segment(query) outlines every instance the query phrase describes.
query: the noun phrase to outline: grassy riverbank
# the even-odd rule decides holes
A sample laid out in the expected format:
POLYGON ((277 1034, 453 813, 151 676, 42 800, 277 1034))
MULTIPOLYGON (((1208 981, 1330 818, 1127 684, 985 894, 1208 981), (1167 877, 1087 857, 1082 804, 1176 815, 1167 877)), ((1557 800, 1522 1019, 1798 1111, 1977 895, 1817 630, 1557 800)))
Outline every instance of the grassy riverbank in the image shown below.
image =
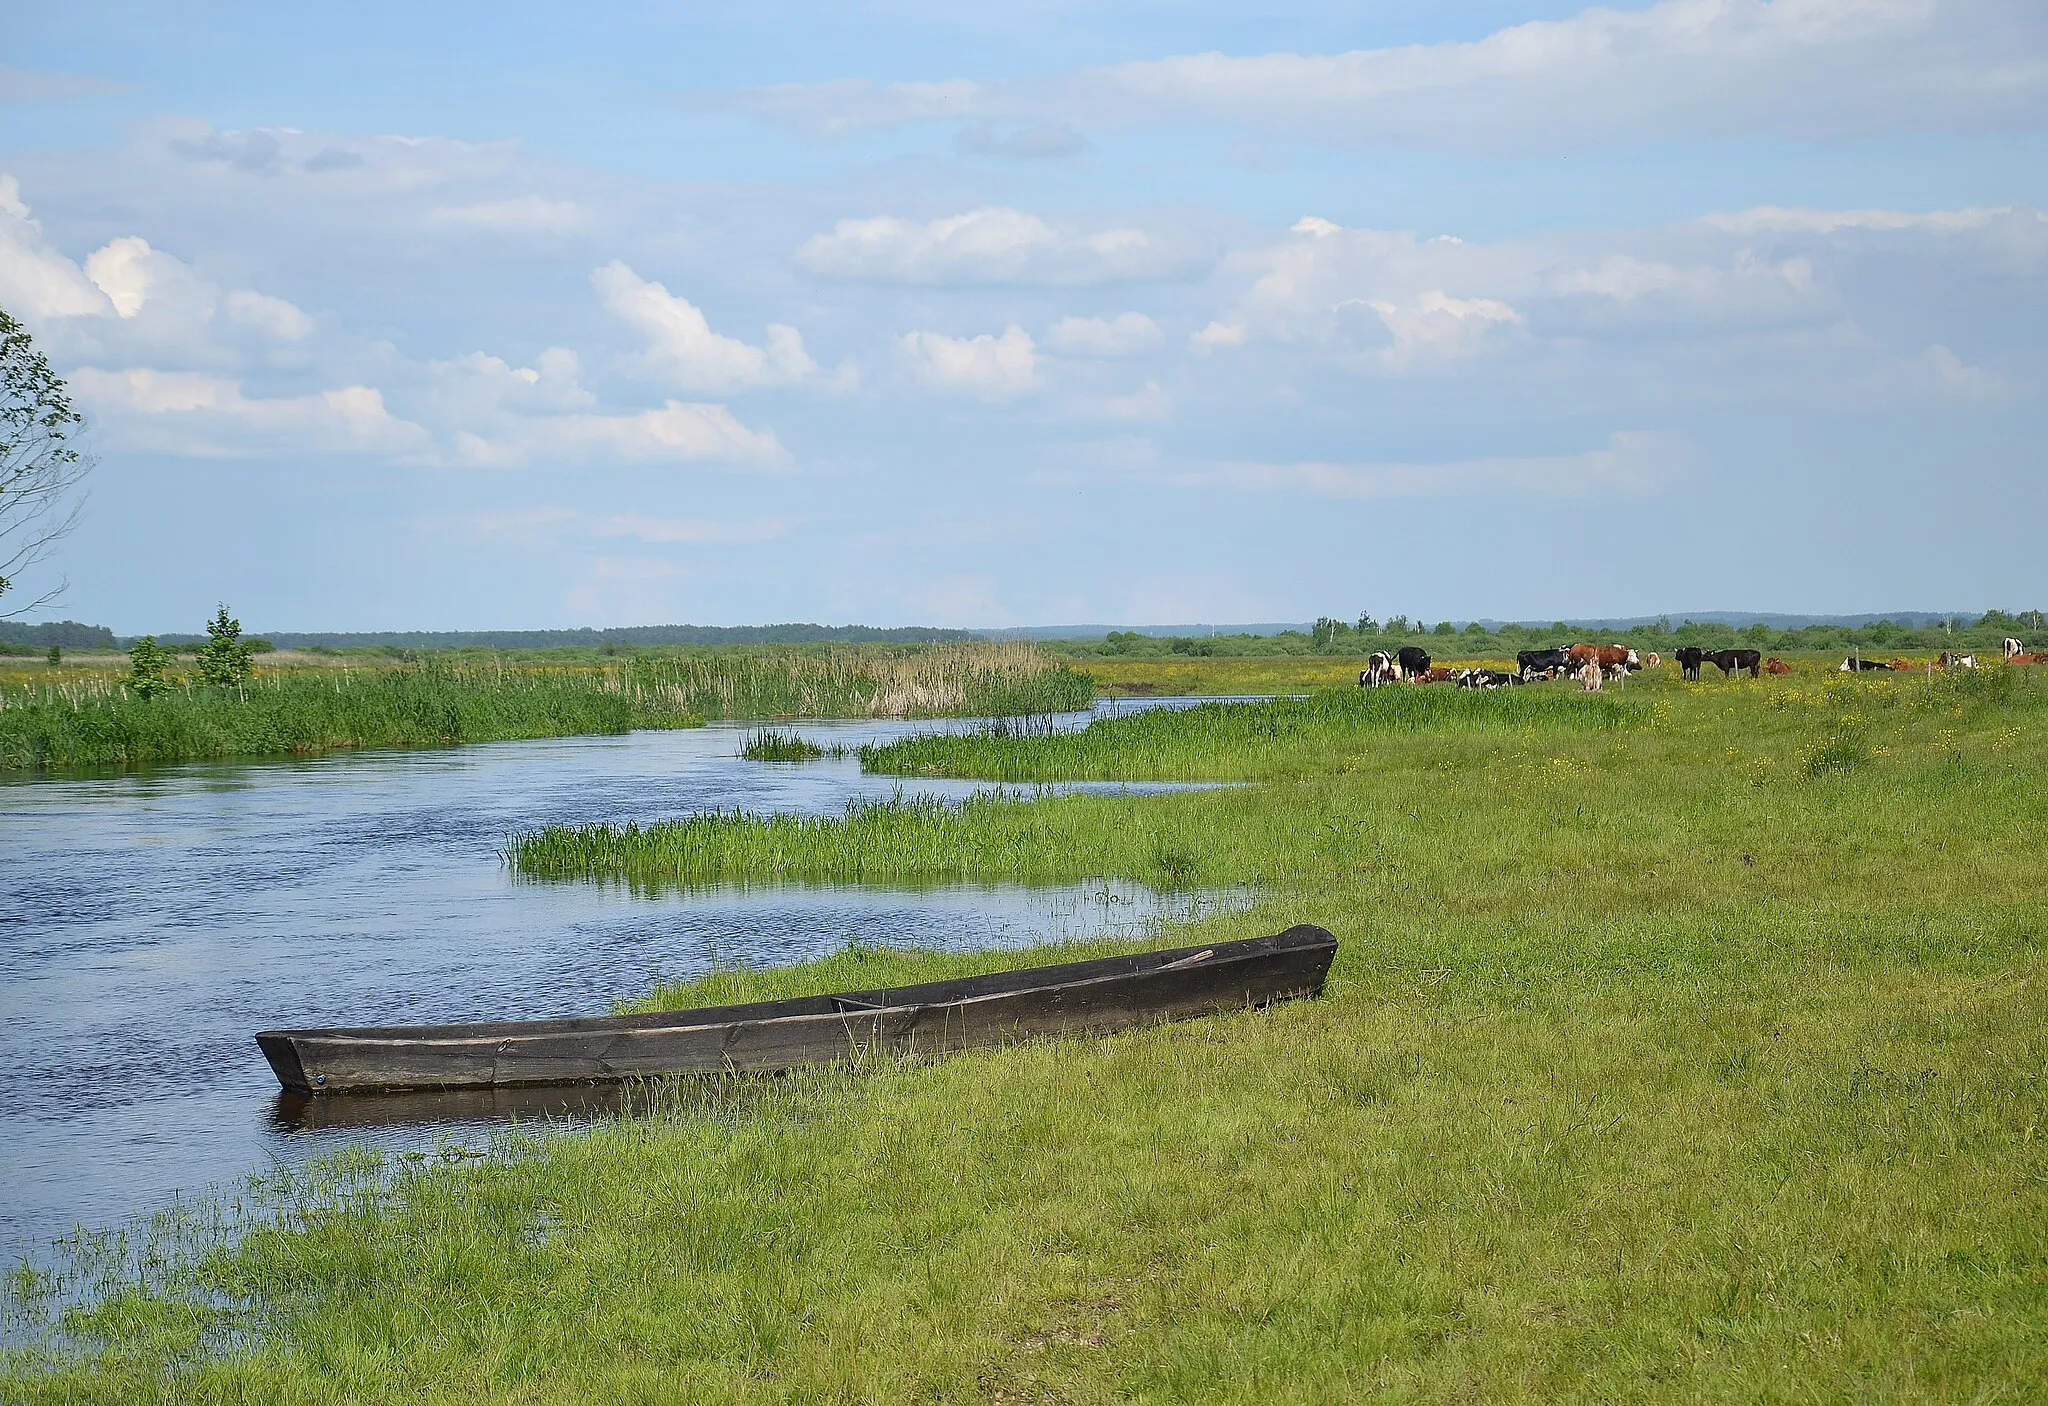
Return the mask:
POLYGON ((1026 645, 966 645, 922 648, 706 649, 685 656, 576 667, 533 667, 436 659, 367 668, 264 666, 249 684, 229 689, 206 687, 173 671, 170 690, 150 700, 135 695, 115 669, 69 669, 49 678, 0 679, 0 773, 230 758, 308 755, 340 749, 452 744, 698 725, 711 717, 997 716, 1084 708, 1093 692, 1088 680, 1026 645))
MULTIPOLYGON (((1817 678, 1631 688, 1626 704, 1571 694, 1515 715, 1430 703, 1404 725, 1347 713, 1352 733, 1258 730, 1287 714, 1249 709, 1233 722, 1266 782, 1223 791, 875 810, 781 834, 745 817, 709 823, 704 845, 595 850, 563 870, 668 880, 722 877, 963 875, 1118 875, 1155 881, 1262 884, 1261 906, 1172 936, 1209 940, 1317 921, 1344 939, 1327 999, 1131 1034, 734 1087, 584 1135, 543 1139, 481 1164, 357 1169, 357 1180, 293 1199, 285 1217, 182 1275, 154 1272, 71 1323, 96 1352, 57 1363, 17 1357, 7 1394, 34 1401, 1126 1400, 2025 1399, 2048 1374, 2048 878, 2048 681, 1994 668, 1971 680, 1817 678)), ((1011 960, 852 952, 812 970, 720 977, 655 997, 668 1004, 906 981, 1011 960)), ((971 738, 951 761, 977 775, 1095 763, 1065 739, 971 738)), ((1162 733, 1132 772, 1195 771, 1221 734, 1196 725, 1178 755, 1162 733)))

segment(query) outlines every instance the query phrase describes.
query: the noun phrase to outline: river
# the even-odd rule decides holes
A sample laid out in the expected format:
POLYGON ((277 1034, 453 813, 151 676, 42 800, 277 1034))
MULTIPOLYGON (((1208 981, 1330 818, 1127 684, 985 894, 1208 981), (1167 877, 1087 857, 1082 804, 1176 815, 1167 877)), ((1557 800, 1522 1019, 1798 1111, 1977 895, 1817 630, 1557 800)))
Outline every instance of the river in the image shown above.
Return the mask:
MULTIPOLYGON (((730 723, 698 729, 331 756, 303 762, 186 765, 125 774, 0 784, 0 1265, 17 1261, 77 1226, 106 1227, 185 1195, 226 1187, 277 1160, 295 1164, 349 1139, 416 1146, 468 1128, 483 1114, 432 1113, 398 1128, 319 1128, 284 1103, 250 1036, 257 1028, 598 1014, 662 977, 692 977, 720 962, 778 966, 832 951, 852 942, 983 949, 1115 932, 1141 933, 1229 897, 1163 896, 1136 884, 1096 883, 1049 889, 960 886, 924 891, 789 886, 647 896, 596 883, 538 883, 514 877, 499 853, 511 832, 544 824, 665 819, 717 809, 835 814, 850 800, 907 790, 959 799, 973 783, 865 777, 851 756, 796 765, 749 762, 737 756, 749 727, 730 723)), ((822 744, 855 744, 973 722, 807 722, 793 729, 822 744)))

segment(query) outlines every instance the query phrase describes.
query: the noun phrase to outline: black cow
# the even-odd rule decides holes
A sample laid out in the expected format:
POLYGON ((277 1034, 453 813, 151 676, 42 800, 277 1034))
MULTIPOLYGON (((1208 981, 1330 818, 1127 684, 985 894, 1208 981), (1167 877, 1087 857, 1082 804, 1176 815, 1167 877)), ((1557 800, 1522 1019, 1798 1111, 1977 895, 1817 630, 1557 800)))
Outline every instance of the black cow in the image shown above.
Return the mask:
POLYGON ((1428 672, 1431 666, 1431 656, 1421 648, 1413 646, 1403 646, 1396 652, 1396 661, 1403 675, 1412 680, 1428 672))
POLYGON ((1681 666, 1684 678, 1688 681, 1700 681, 1702 662, 1706 657, 1705 650, 1696 646, 1683 646, 1674 651, 1674 659, 1681 666))
POLYGON ((1724 649, 1705 656, 1707 660, 1715 664, 1723 672, 1724 678, 1745 670, 1754 678, 1761 676, 1761 653, 1755 649, 1724 649))
POLYGON ((1461 688, 1478 689, 1491 689, 1521 682, 1519 676, 1485 668, 1475 668, 1462 672, 1457 679, 1457 686, 1461 688))
POLYGON ((1564 649, 1521 650, 1517 655, 1518 675, 1523 681, 1539 674, 1548 676, 1555 670, 1563 670, 1569 667, 1569 652, 1564 649))
POLYGON ((1886 662, 1850 657, 1838 668, 1837 672, 1890 671, 1890 665, 1886 662))

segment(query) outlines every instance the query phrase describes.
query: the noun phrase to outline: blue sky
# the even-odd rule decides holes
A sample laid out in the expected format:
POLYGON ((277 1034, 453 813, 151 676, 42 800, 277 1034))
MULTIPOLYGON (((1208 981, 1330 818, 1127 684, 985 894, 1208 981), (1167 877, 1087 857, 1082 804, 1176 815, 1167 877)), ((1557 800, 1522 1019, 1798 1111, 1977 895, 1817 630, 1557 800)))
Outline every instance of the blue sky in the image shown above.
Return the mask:
POLYGON ((2047 600, 2044 375, 2048 375, 2048 10, 2032 0, 1675 0, 1607 9, 1562 4, 666 6, 149 6, 82 3, 0 9, 0 302, 30 325, 91 416, 99 459, 88 520, 49 567, 72 582, 56 613, 139 630, 191 630, 224 599, 254 628, 460 628, 786 620, 967 625, 1267 620, 1354 613, 1535 618, 1712 609, 2032 608, 2047 600))

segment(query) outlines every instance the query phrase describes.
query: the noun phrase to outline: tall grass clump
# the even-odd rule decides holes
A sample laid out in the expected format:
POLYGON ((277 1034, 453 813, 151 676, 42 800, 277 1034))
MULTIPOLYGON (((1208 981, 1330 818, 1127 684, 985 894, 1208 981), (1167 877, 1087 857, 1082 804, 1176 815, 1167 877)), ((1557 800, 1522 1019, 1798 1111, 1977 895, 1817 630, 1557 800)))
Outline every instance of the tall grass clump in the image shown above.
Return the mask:
POLYGON ((673 699, 676 705, 712 718, 1005 716, 1074 711, 1088 707, 1093 697, 1093 681, 1027 642, 980 643, 898 648, 868 646, 807 650, 720 649, 677 658, 640 659, 633 666, 636 681, 673 699))
POLYGON ((825 749, 795 733, 765 728, 755 730, 744 744, 740 755, 745 759, 766 762, 802 762, 816 759, 825 755, 825 749))
POLYGON ((1000 793, 972 796, 957 806, 923 796, 851 801, 841 815, 715 813, 650 824, 554 826, 513 836, 505 856, 518 873, 537 879, 605 878, 648 890, 736 883, 861 883, 917 886, 956 881, 1046 884, 1096 877, 1129 878, 1170 888, 1183 887, 1249 864, 1258 874, 1275 877, 1268 863, 1247 859, 1244 845, 1258 838, 1246 833, 1229 842, 1199 842, 1187 832, 1194 814, 1172 804, 1149 808, 1135 822, 1129 812, 1096 797, 1076 795, 1030 799, 1000 793))
POLYGON ((185 683, 146 700, 110 679, 0 689, 0 770, 28 771, 242 757, 301 756, 351 748, 438 745, 700 725, 703 718, 667 695, 640 687, 628 672, 500 669, 429 662, 374 670, 275 673, 229 689, 185 683))
POLYGON ((1212 703, 1185 710, 1156 709, 1095 721, 1080 731, 1057 733, 996 725, 968 735, 925 735, 860 750, 864 770, 891 775, 934 775, 1013 782, 1064 780, 1251 780, 1315 769, 1390 734, 1422 732, 1497 738, 1512 734, 1585 733, 1632 727, 1649 717, 1648 709, 1629 700, 1552 690, 1519 689, 1482 692, 1439 688, 1400 687, 1374 690, 1332 689, 1301 699, 1277 699, 1255 703, 1212 703))

